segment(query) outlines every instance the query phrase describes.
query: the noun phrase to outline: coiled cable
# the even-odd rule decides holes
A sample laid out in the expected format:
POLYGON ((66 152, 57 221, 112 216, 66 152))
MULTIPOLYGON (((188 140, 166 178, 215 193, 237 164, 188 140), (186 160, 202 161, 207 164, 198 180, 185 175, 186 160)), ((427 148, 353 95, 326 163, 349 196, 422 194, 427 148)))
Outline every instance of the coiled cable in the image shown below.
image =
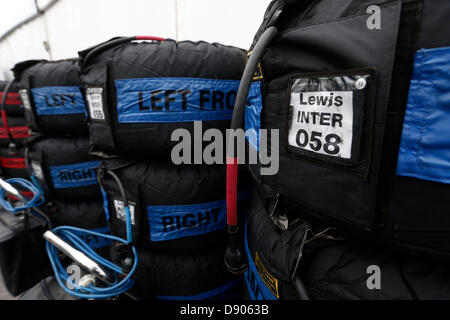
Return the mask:
POLYGON ((5 181, 13 185, 18 185, 23 188, 28 190, 33 194, 32 198, 28 200, 24 196, 24 204, 17 206, 13 206, 7 199, 5 193, 5 189, 1 188, 0 191, 0 205, 6 210, 10 212, 16 213, 22 211, 36 207, 42 204, 46 200, 41 195, 39 188, 34 185, 33 183, 28 180, 20 178, 13 178, 5 180, 5 181))
POLYGON ((130 211, 127 198, 121 182, 117 175, 109 169, 105 172, 112 176, 119 188, 124 204, 125 219, 127 239, 123 239, 115 236, 69 226, 60 226, 51 231, 65 241, 71 244, 72 247, 82 252, 91 259, 101 265, 104 269, 114 280, 113 282, 97 277, 98 279, 102 281, 104 286, 90 285, 86 287, 76 284, 68 274, 65 268, 61 263, 58 254, 58 250, 51 243, 47 241, 46 246, 47 253, 56 278, 60 286, 68 293, 79 298, 96 299, 105 299, 120 295, 130 290, 134 283, 132 277, 136 270, 138 262, 138 257, 136 249, 132 244, 133 239, 132 234, 132 224, 130 211), (128 257, 132 259, 133 263, 129 272, 124 271, 124 268, 104 258, 98 254, 81 238, 81 234, 85 234, 115 241, 126 245, 128 249, 128 257))
POLYGON ((90 285, 86 287, 81 286, 74 282, 67 272, 65 268, 60 261, 58 256, 58 252, 56 248, 48 242, 46 244, 47 253, 56 278, 60 286, 68 293, 79 298, 90 299, 105 299, 117 296, 131 289, 134 283, 132 277, 137 267, 138 261, 136 249, 132 245, 132 250, 134 257, 133 265, 130 272, 125 274, 121 267, 104 258, 98 254, 81 238, 80 234, 86 234, 128 244, 127 241, 118 237, 84 229, 68 226, 60 226, 51 231, 71 244, 75 248, 81 251, 90 258, 104 267, 114 279, 114 282, 108 282, 103 279, 99 279, 103 282, 104 286, 98 286, 90 285))

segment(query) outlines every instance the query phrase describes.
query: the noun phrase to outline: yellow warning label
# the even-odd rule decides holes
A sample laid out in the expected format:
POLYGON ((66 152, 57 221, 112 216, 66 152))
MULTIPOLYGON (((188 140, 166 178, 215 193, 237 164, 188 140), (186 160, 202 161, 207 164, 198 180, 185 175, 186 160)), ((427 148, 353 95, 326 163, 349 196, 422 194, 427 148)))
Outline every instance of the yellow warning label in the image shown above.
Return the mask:
POLYGON ((255 265, 264 283, 277 298, 279 298, 278 285, 278 280, 273 276, 272 276, 263 264, 259 256, 258 252, 256 252, 255 255, 255 265))
MULTIPOLYGON (((254 74, 253 75, 253 81, 258 81, 263 79, 264 78, 263 76, 262 69, 260 61, 257 66, 257 68, 254 74)), ((252 52, 251 51, 247 53, 247 62, 252 52)))
POLYGON ((262 70, 260 61, 257 66, 257 70, 255 72, 253 76, 253 81, 255 81, 262 80, 263 78, 262 70))

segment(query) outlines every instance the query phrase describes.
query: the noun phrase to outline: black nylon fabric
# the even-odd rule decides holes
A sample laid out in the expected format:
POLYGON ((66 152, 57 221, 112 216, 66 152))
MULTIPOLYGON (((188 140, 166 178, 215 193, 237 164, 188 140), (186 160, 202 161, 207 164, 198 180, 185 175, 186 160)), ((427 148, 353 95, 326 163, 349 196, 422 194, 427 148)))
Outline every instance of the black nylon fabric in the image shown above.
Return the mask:
POLYGON ((447 198, 450 193, 450 185, 395 175, 402 128, 413 64, 414 51, 423 48, 434 48, 450 45, 448 36, 450 29, 447 24, 442 24, 444 17, 450 15, 450 3, 446 1, 424 1, 422 10, 418 13, 413 11, 419 0, 404 5, 404 11, 411 13, 403 18, 404 36, 399 38, 394 74, 395 84, 392 89, 388 111, 389 120, 386 126, 383 150, 381 180, 378 198, 379 222, 385 227, 377 232, 403 247, 427 252, 431 255, 450 256, 450 218, 447 213, 449 208, 447 198))
POLYGON ((280 300, 299 299, 292 281, 301 257, 301 248, 303 240, 310 227, 307 223, 296 223, 284 232, 274 225, 265 207, 261 198, 261 194, 255 191, 252 195, 250 202, 250 210, 248 214, 246 226, 247 244, 251 256, 248 258, 255 261, 255 256, 257 251, 262 263, 272 276, 278 280, 278 294, 280 300))
MULTIPOLYGON (((18 129, 16 129, 20 127, 19 131, 22 136, 26 135, 27 137, 29 136, 28 131, 22 130, 23 127, 27 127, 27 122, 23 117, 15 116, 7 116, 7 121, 10 132, 13 136, 11 141, 9 135, 5 132, 0 138, 0 147, 8 147, 11 142, 13 142, 18 146, 23 146, 24 140, 26 138, 19 138, 15 137, 18 129)), ((0 118, 0 128, 4 128, 3 120, 4 119, 0 118)))
POLYGON ((13 178, 17 177, 20 178, 29 179, 28 171, 26 167, 24 168, 15 168, 9 167, 4 165, 3 161, 8 161, 8 159, 12 159, 17 160, 19 159, 23 161, 23 164, 25 164, 25 148, 17 148, 17 153, 12 154, 9 148, 0 148, 0 157, 2 158, 0 163, 1 165, 1 174, 3 178, 13 178))
POLYGON ((47 229, 46 223, 43 220, 30 215, 24 220, 17 216, 5 211, 0 211, 0 267, 6 288, 14 297, 32 287, 42 279, 50 275, 52 271, 45 249, 45 242, 42 235, 47 229))
POLYGON ((445 214, 448 210, 449 185, 395 176, 399 144, 414 55, 417 49, 448 46, 448 25, 443 22, 450 9, 449 1, 381 1, 376 4, 381 7, 382 23, 381 30, 369 30, 366 26, 367 15, 366 10, 373 2, 349 0, 339 1, 321 0, 284 4, 280 1, 272 1, 254 41, 269 24, 277 8, 284 8, 275 24, 280 33, 266 50, 261 62, 264 79, 262 88, 263 104, 261 115, 261 129, 280 129, 280 170, 275 176, 259 176, 259 166, 251 166, 252 173, 261 182, 269 185, 287 199, 296 203, 307 216, 383 243, 388 240, 410 250, 418 250, 442 257, 449 255, 450 218, 445 214), (372 145, 362 142, 358 165, 368 166, 368 175, 359 177, 343 166, 315 161, 311 157, 295 158, 286 151, 287 137, 286 115, 289 109, 289 78, 294 74, 304 77, 316 72, 326 75, 343 74, 353 68, 374 68, 376 72, 376 95, 367 101, 375 104, 375 115, 372 129, 366 116, 361 127, 371 135, 372 145))
POLYGON ((263 267, 258 267, 250 272, 246 272, 247 290, 253 294, 256 299, 266 298, 260 287, 266 286, 278 300, 298 300, 299 296, 294 285, 294 277, 304 278, 304 265, 309 263, 310 257, 322 249, 333 245, 346 239, 347 235, 335 229, 329 228, 315 221, 307 221, 300 217, 302 210, 297 208, 295 215, 290 212, 289 203, 282 198, 278 198, 276 193, 266 185, 258 185, 250 198, 246 226, 246 244, 248 258, 256 265, 256 254, 263 267), (272 278, 277 280, 277 290, 271 289, 267 284, 255 281, 255 272, 263 279, 272 278), (283 221, 289 225, 281 229, 275 222, 279 223, 283 221), (269 273, 270 277, 264 276, 263 268, 269 273))
POLYGON ((416 42, 415 49, 419 50, 423 48, 433 48, 450 46, 449 45, 448 35, 450 31, 450 27, 447 22, 450 11, 450 2, 443 0, 438 1, 424 1, 423 6, 423 10, 421 15, 419 37, 418 41, 416 42))
POLYGON ((37 64, 42 62, 46 62, 48 60, 40 59, 35 59, 31 60, 26 60, 18 63, 10 70, 13 72, 15 80, 17 82, 21 80, 21 73, 28 68, 29 68, 37 64))
MULTIPOLYGON (((65 226, 70 226, 83 229, 92 230, 97 232, 109 234, 108 224, 104 214, 102 201, 98 200, 84 201, 85 200, 69 201, 62 199, 47 199, 46 203, 40 208, 48 215, 52 222, 52 227, 65 226)), ((82 238, 99 254, 103 257, 110 259, 110 241, 90 235, 85 235, 81 234, 82 238)))
POLYGON ((357 242, 326 247, 312 255, 305 262, 305 275, 304 280, 312 299, 343 300, 450 300, 450 274, 448 265, 427 260, 420 256, 411 256, 399 255, 388 250, 372 248, 357 242), (367 281, 372 272, 368 273, 367 268, 374 265, 378 266, 381 271, 381 289, 368 290, 367 281))
MULTIPOLYGON (((376 178, 377 160, 381 146, 379 138, 382 136, 384 124, 384 110, 386 106, 386 96, 389 91, 390 74, 395 50, 396 33, 400 12, 399 2, 392 2, 385 5, 384 19, 387 25, 380 32, 369 34, 370 30, 358 26, 365 26, 366 22, 365 3, 353 2, 351 7, 342 13, 343 17, 333 15, 341 12, 341 5, 331 1, 319 1, 314 8, 318 12, 325 7, 328 15, 316 17, 315 23, 323 22, 315 25, 305 24, 281 32, 267 51, 262 60, 262 66, 265 79, 263 86, 263 105, 261 127, 269 129, 280 128, 280 170, 275 176, 262 176, 263 181, 284 195, 331 218, 352 223, 363 228, 371 228, 375 203, 374 195, 377 184, 376 178), (289 102, 286 98, 288 89, 288 79, 294 74, 306 74, 317 72, 335 74, 362 67, 376 68, 378 86, 375 100, 377 113, 375 121, 375 128, 372 132, 374 144, 372 151, 368 150, 364 156, 372 158, 371 174, 366 182, 358 176, 340 171, 342 166, 331 168, 309 161, 297 161, 290 159, 286 151, 287 132, 284 125, 289 102), (352 201, 347 201, 350 193, 352 201), (324 194, 328 197, 325 201, 324 194)), ((362 126, 367 128, 370 124, 366 121, 362 126)))
MULTIPOLYGON (((8 116, 24 116, 24 109, 22 104, 9 104, 7 99, 5 102, 4 108, 8 116)), ((14 81, 10 87, 8 93, 10 97, 9 93, 18 94, 18 85, 16 81, 14 81)), ((8 81, 6 81, 0 80, 0 92, 3 93, 5 88, 8 83, 8 81)), ((18 99, 13 99, 20 101, 19 97, 16 98, 18 99)))
MULTIPOLYGON (((168 157, 172 148, 176 143, 170 141, 173 130, 180 128, 186 129, 193 135, 193 122, 139 123, 119 123, 117 119, 117 101, 114 80, 132 78, 151 78, 174 77, 240 80, 245 64, 245 51, 234 47, 226 46, 215 43, 166 40, 161 43, 157 42, 151 43, 147 42, 122 44, 92 56, 85 62, 85 58, 93 48, 80 52, 81 78, 85 87, 98 87, 103 88, 103 108, 105 115, 105 120, 96 120, 90 119, 90 131, 91 143, 95 151, 100 151, 112 154, 126 154, 148 156, 168 157)), ((209 128, 216 128, 223 131, 229 126, 231 120, 212 120, 202 122, 204 132, 209 128)))
POLYGON ((107 223, 103 210, 103 206, 101 201, 76 201, 70 202, 57 199, 49 199, 43 208, 50 217, 54 226, 54 227, 66 225, 84 229, 96 229, 106 227, 107 223))
MULTIPOLYGON (((113 171, 119 178, 123 186, 128 200, 134 207, 135 224, 133 226, 133 240, 138 247, 149 247, 167 251, 186 252, 199 251, 218 246, 226 241, 226 225, 220 230, 197 235, 183 237, 170 240, 156 241, 150 241, 150 229, 147 211, 146 207, 150 205, 170 206, 206 203, 225 199, 225 186, 226 182, 225 167, 218 165, 209 166, 187 165, 175 165, 158 160, 150 161, 133 161, 122 158, 103 160, 100 171, 101 185, 106 193, 107 203, 107 209, 109 213, 112 233, 122 238, 126 237, 124 221, 118 218, 118 214, 115 205, 115 201, 123 201, 117 185, 113 178, 102 171, 108 169, 113 171)), ((241 184, 240 191, 245 191, 249 186, 249 178, 245 174, 240 178, 241 184)), ((245 206, 245 202, 240 202, 239 206, 245 206)))
POLYGON ((52 61, 42 60, 33 60, 27 61, 17 64, 13 69, 19 88, 27 90, 32 110, 26 110, 25 115, 29 126, 35 131, 43 132, 53 134, 60 134, 83 135, 88 133, 87 123, 85 114, 37 115, 33 99, 30 90, 34 88, 57 86, 75 86, 80 87, 81 83, 78 63, 78 59, 67 59, 65 60, 52 61))
POLYGON ((55 188, 53 184, 53 180, 50 173, 50 167, 54 166, 75 165, 81 163, 95 161, 100 161, 99 157, 88 154, 89 148, 89 143, 88 138, 82 137, 78 137, 62 136, 56 137, 34 136, 27 143, 27 166, 30 170, 30 174, 34 174, 43 189, 47 193, 53 198, 84 200, 101 200, 101 195, 98 183, 84 186, 61 188, 55 188), (43 175, 43 179, 37 176, 30 165, 33 162, 41 165, 43 175))
MULTIPOLYGON (((219 245, 218 249, 191 254, 181 252, 176 255, 146 250, 138 250, 139 262, 135 277, 135 283, 133 290, 137 295, 145 299, 156 298, 163 296, 170 297, 180 297, 185 300, 192 296, 207 292, 225 285, 232 281, 239 281, 239 278, 230 274, 223 263, 224 247, 219 245)), ((218 297, 210 296, 209 299, 213 299, 218 297)))

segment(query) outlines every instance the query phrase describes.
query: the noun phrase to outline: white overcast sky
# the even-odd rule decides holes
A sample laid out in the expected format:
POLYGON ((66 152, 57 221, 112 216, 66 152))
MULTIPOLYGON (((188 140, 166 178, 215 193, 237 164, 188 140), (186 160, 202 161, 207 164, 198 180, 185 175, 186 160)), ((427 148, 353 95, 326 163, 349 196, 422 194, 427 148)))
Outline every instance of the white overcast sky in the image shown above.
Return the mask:
MULTIPOLYGON (((11 77, 10 69, 18 62, 31 59, 63 59, 77 56, 77 52, 116 36, 145 35, 155 35, 178 40, 206 41, 232 45, 246 49, 250 46, 255 33, 263 18, 264 12, 271 0, 60 0, 47 14, 20 28, 0 43, 0 79, 11 77)), ((37 12, 34 0, 1 0, 0 5, 0 36, 13 26, 37 12)), ((44 8, 51 0, 37 0, 39 7, 44 8)))
MULTIPOLYGON (((0 35, 19 22, 37 12, 36 11, 35 0, 4 0, 1 1, 0 20, 0 35)), ((41 9, 52 0, 37 0, 37 2, 41 9)))

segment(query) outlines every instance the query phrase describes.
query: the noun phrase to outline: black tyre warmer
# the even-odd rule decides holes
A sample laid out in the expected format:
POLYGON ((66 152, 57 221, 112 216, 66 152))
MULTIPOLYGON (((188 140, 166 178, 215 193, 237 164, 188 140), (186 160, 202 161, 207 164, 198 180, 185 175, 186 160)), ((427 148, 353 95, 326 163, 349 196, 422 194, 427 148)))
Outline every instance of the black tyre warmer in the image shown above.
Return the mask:
MULTIPOLYGON (((41 207, 50 218, 54 227, 63 226, 70 226, 89 230, 101 233, 109 234, 109 228, 105 216, 101 200, 86 201, 80 200, 74 201, 70 201, 58 199, 47 199, 46 204, 41 207)), ((103 250, 98 252, 104 255, 108 255, 111 242, 110 240, 80 233, 79 236, 83 238, 92 249, 101 249, 103 250)))
MULTIPOLYGON (((24 108, 21 101, 20 96, 19 98, 18 87, 17 82, 13 82, 10 88, 6 99, 4 108, 8 116, 14 116, 23 117, 24 115, 24 108)), ((8 82, 9 81, 0 81, 0 102, 2 98, 4 93, 4 90, 8 82)))
POLYGON ((7 178, 5 179, 18 177, 19 178, 29 179, 28 171, 26 166, 25 155, 24 157, 25 152, 25 148, 18 148, 14 151, 8 148, 0 148, 0 161, 1 173, 2 177, 7 178))
POLYGON ((85 87, 87 106, 89 110, 90 134, 93 150, 114 154, 138 155, 169 158, 172 147, 179 143, 171 140, 171 136, 175 129, 184 129, 194 136, 194 121, 201 121, 202 128, 195 132, 199 136, 192 139, 200 143, 203 132, 210 128, 216 128, 223 132, 229 126, 240 78, 245 64, 245 50, 215 43, 166 40, 161 42, 123 43, 91 55, 90 54, 96 47, 80 52, 81 77, 85 87))
POLYGON ((249 205, 250 209, 247 218, 245 230, 245 249, 248 259, 248 268, 244 276, 248 292, 249 298, 253 300, 279 300, 299 299, 293 282, 295 277, 298 273, 298 269, 303 252, 305 241, 311 231, 311 226, 303 220, 290 225, 288 229, 283 231, 276 226, 272 221, 264 203, 269 200, 259 188, 251 196, 249 205))
POLYGON ((304 260, 304 280, 307 286, 309 293, 313 299, 328 300, 450 300, 450 265, 425 259, 421 256, 413 256, 403 255, 384 249, 371 248, 365 244, 354 242, 346 244, 325 247, 304 260), (378 274, 380 281, 376 280, 378 274))
POLYGON ((219 245, 216 249, 192 254, 180 252, 176 255, 147 250, 139 250, 139 261, 138 268, 135 275, 135 284, 133 288, 133 293, 145 299, 152 298, 167 300, 214 300, 237 299, 241 298, 242 294, 242 278, 231 275, 227 270, 223 262, 223 258, 224 248, 219 245))
POLYGON ((42 207, 52 220, 55 227, 65 225, 72 226, 80 228, 93 230, 94 229, 100 229, 103 231, 107 230, 107 222, 103 210, 103 206, 101 201, 76 201, 70 202, 57 199, 48 199, 46 205, 42 207))
POLYGON ((23 219, 23 216, 17 216, 9 212, 1 211, 0 214, 0 267, 6 288, 14 297, 35 285, 42 279, 50 275, 52 271, 45 249, 45 242, 42 235, 47 228, 45 221, 30 215, 23 219))
POLYGON ((18 146, 22 146, 24 139, 28 138, 30 135, 26 120, 22 117, 14 116, 7 116, 6 123, 7 121, 7 128, 4 127, 3 119, 0 119, 0 147, 5 148, 9 146, 12 141, 18 146))
POLYGON ((87 116, 87 111, 85 106, 84 97, 81 91, 81 84, 77 59, 69 59, 65 60, 52 61, 40 60, 32 60, 19 63, 13 68, 14 74, 20 88, 19 92, 25 109, 25 113, 28 124, 32 130, 46 133, 55 134, 83 135, 88 133, 88 129, 86 120, 87 116))
MULTIPOLYGON (((447 124, 450 120, 448 100, 450 60, 449 31, 445 19, 450 13, 449 1, 389 0, 376 2, 383 21, 380 29, 374 28, 373 14, 366 12, 373 1, 348 0, 340 1, 323 0, 288 3, 278 0, 271 3, 255 40, 270 24, 277 27, 279 34, 268 48, 261 62, 261 68, 250 89, 250 95, 259 95, 263 104, 247 104, 245 118, 246 129, 279 129, 279 171, 274 175, 260 175, 261 164, 249 166, 255 179, 270 186, 289 201, 296 202, 305 215, 378 241, 389 241, 412 251, 417 250, 441 257, 450 257, 450 221, 448 199, 450 195, 449 138, 447 124)), ((249 146, 258 150, 260 138, 248 138, 249 146)), ((272 141, 269 135, 268 148, 270 153, 272 141)))
MULTIPOLYGON (((116 174, 122 183, 130 208, 132 222, 133 240, 138 247, 147 247, 166 251, 185 252, 195 252, 218 246, 226 240, 225 166, 216 165, 210 166, 186 165, 177 166, 163 161, 135 161, 122 158, 103 160, 99 173, 104 199, 105 211, 110 222, 112 233, 121 237, 125 237, 126 231, 124 219, 124 203, 116 181, 104 171, 111 170, 116 174)), ((248 175, 243 174, 241 178, 240 209, 245 212, 246 199, 249 194, 249 179, 248 175)))
POLYGON ((89 142, 87 138, 81 137, 52 137, 36 136, 27 141, 27 165, 30 171, 30 176, 33 175, 47 194, 52 198, 87 200, 101 200, 101 195, 97 178, 97 169, 100 162, 99 158, 88 154, 89 142))
POLYGON ((273 203, 273 197, 263 192, 259 194, 255 192, 250 201, 251 208, 247 218, 246 233, 246 248, 249 260, 249 268, 245 275, 249 298, 269 300, 276 299, 298 299, 292 280, 294 269, 306 285, 307 291, 312 299, 337 300, 410 300, 449 299, 450 285, 446 285, 450 276, 448 263, 428 259, 420 255, 408 255, 397 250, 374 246, 354 240, 332 241, 333 240, 308 241, 303 248, 299 248, 302 236, 309 225, 304 223, 295 224, 289 227, 287 231, 282 232, 273 223, 269 216, 270 206, 265 209, 264 202, 273 203), (373 289, 377 282, 370 277, 377 269, 380 273, 380 288, 373 289))

